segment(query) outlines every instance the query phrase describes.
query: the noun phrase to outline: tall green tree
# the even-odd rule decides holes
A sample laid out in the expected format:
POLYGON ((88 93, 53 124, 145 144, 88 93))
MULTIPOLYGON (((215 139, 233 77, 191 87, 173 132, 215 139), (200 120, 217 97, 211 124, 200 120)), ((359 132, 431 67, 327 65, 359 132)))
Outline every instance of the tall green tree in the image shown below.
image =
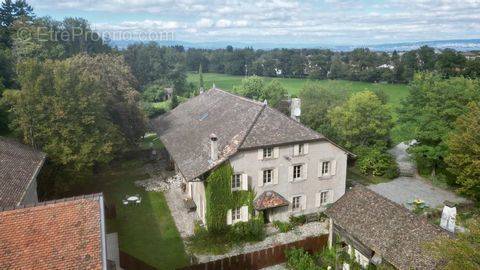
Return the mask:
POLYGON ((19 91, 10 91, 5 94, 6 98, 12 107, 14 118, 12 126, 25 142, 46 152, 55 164, 79 171, 90 168, 95 164, 108 162, 113 159, 115 155, 125 149, 144 134, 143 123, 143 116, 138 108, 137 93, 131 86, 132 77, 129 73, 121 58, 107 55, 94 57, 80 55, 63 61, 55 61, 49 60, 40 62, 33 59, 27 60, 18 65, 20 83, 23 88, 19 91))
POLYGON ((203 71, 202 64, 200 64, 199 67, 199 72, 198 70, 199 76, 199 87, 203 89, 204 89, 205 86, 204 85, 203 71))
POLYGON ((328 112, 332 109, 344 103, 347 98, 347 92, 340 89, 329 89, 324 88, 318 84, 312 83, 307 83, 300 92, 299 97, 302 101, 301 108, 302 113, 301 116, 301 122, 306 125, 315 130, 331 138, 336 138, 335 132, 328 117, 328 112))
POLYGON ((332 125, 336 132, 343 141, 345 146, 351 149, 355 147, 373 145, 380 141, 388 141, 390 132, 393 125, 390 111, 387 105, 383 104, 376 94, 370 91, 365 91, 354 94, 350 97, 345 104, 335 107, 328 113, 328 117, 332 125))
POLYGON ((457 78, 443 79, 441 76, 429 73, 421 73, 416 75, 409 87, 409 94, 403 102, 399 112, 399 119, 400 123, 413 128, 414 132, 412 135, 418 142, 411 150, 418 162, 430 170, 434 176, 437 168, 444 168, 444 159, 448 152, 446 141, 448 134, 453 130, 456 119, 467 111, 467 104, 471 102, 480 100, 480 82, 477 80, 472 80, 464 78, 457 78))
POLYGON ((478 104, 473 102, 468 105, 469 110, 466 114, 459 117, 456 122, 454 132, 447 138, 448 153, 445 159, 449 170, 456 178, 456 182, 460 187, 460 191, 467 195, 472 197, 479 201, 480 201, 480 108, 478 104))
POLYGON ((14 32, 12 28, 15 21, 19 19, 23 19, 29 21, 34 18, 33 8, 24 0, 17 0, 14 2, 11 0, 5 0, 0 7, 0 45, 9 48, 12 46, 12 36, 14 32))
POLYGON ((270 82, 264 87, 263 92, 260 97, 260 100, 267 100, 268 103, 270 107, 277 108, 281 101, 286 100, 288 93, 287 89, 277 80, 275 79, 270 82))
POLYGON ((264 79, 260 77, 256 76, 249 76, 251 77, 244 78, 240 86, 236 86, 233 90, 237 93, 248 98, 256 100, 260 100, 263 96, 265 84, 264 79))

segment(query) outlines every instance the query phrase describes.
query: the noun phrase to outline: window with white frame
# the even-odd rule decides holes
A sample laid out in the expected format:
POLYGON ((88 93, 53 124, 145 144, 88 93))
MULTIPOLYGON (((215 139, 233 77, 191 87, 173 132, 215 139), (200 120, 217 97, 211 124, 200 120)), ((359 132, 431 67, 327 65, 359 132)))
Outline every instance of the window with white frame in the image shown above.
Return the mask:
POLYGON ((272 183, 273 175, 273 169, 265 169, 267 170, 263 170, 263 182, 264 184, 268 184, 272 183))
POLYGON ((325 161, 321 163, 321 174, 322 176, 329 175, 330 173, 330 163, 329 161, 325 161))
POLYGON ((304 155, 305 153, 305 145, 303 144, 299 144, 298 147, 298 154, 300 155, 304 155))
POLYGON ((321 191, 320 194, 320 205, 325 205, 331 202, 329 201, 330 195, 330 191, 326 190, 327 191, 321 191))
POLYGON ((303 166, 301 165, 297 165, 293 166, 293 181, 302 179, 302 174, 303 166))
POLYGON ((266 147, 268 148, 263 148, 263 158, 273 158, 273 153, 274 149, 271 147, 266 147))
POLYGON ((234 223, 240 221, 241 221, 241 208, 234 208, 234 210, 233 208, 231 212, 232 218, 232 223, 234 223))
POLYGON ((302 205, 300 204, 302 204, 301 200, 302 202, 302 197, 300 196, 296 196, 292 198, 292 211, 296 211, 302 209, 302 205))
POLYGON ((232 181, 231 186, 232 190, 236 190, 241 188, 241 181, 242 175, 240 174, 234 174, 232 178, 232 181))

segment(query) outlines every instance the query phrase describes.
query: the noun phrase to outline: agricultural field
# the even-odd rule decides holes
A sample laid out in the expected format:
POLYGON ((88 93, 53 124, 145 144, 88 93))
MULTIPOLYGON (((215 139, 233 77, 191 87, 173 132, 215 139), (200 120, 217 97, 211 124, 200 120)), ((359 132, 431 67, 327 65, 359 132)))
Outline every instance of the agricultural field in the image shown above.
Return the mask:
MULTIPOLYGON (((325 88, 346 90, 347 92, 352 93, 368 90, 373 90, 380 89, 385 91, 389 98, 388 102, 391 108, 393 118, 397 119, 396 110, 400 104, 401 100, 408 95, 408 86, 404 84, 371 83, 354 81, 338 80, 315 80, 291 78, 275 78, 281 82, 291 95, 298 95, 303 86, 309 81, 314 82, 325 88)), ((210 88, 214 84, 218 88, 229 91, 236 85, 240 85, 243 78, 243 76, 236 76, 212 73, 204 73, 204 80, 206 88, 210 88)), ((391 135, 394 143, 398 143, 406 140, 410 140, 411 131, 408 127, 395 125, 391 135)), ((199 78, 198 74, 189 72, 187 80, 190 82, 198 84, 199 78)), ((274 78, 264 77, 265 81, 268 82, 274 79, 274 78)))
MULTIPOLYGON (((303 86, 309 81, 315 82, 326 88, 340 89, 344 89, 352 93, 367 90, 383 89, 389 96, 389 102, 393 104, 399 104, 402 99, 407 96, 408 90, 407 85, 403 84, 395 84, 373 83, 339 80, 315 80, 291 78, 276 78, 264 77, 265 81, 268 82, 275 79, 279 80, 289 92, 292 95, 298 95, 303 86)), ((236 85, 240 85, 243 78, 243 76, 236 76, 212 73, 204 73, 204 80, 206 88, 210 88, 214 83, 219 89, 230 90, 236 85)), ((198 83, 199 79, 197 73, 189 73, 187 79, 189 82, 198 83)))

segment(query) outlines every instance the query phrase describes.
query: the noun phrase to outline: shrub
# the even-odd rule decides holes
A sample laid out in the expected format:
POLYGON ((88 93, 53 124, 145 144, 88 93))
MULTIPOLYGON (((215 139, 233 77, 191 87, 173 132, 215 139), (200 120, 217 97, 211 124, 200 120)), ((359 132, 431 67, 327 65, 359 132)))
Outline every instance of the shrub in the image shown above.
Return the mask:
POLYGON ((143 103, 142 106, 143 111, 144 111, 148 118, 154 118, 166 112, 167 111, 163 108, 159 108, 154 106, 150 103, 143 103))
POLYGON ((302 270, 321 270, 322 268, 315 263, 315 259, 303 249, 292 248, 285 251, 285 253, 287 260, 287 269, 302 270))
POLYGON ((292 223, 288 222, 274 221, 273 224, 273 226, 279 230, 280 232, 284 233, 289 231, 293 229, 294 227, 294 225, 292 223))
POLYGON ((228 234, 231 241, 236 243, 247 242, 258 241, 262 241, 265 237, 265 233, 263 220, 259 218, 255 218, 246 222, 239 222, 233 225, 230 229, 228 234))
POLYGON ((382 176, 387 178, 392 179, 398 176, 399 172, 397 164, 394 158, 391 154, 387 153, 385 147, 373 146, 371 147, 357 147, 355 151, 358 155, 358 159, 356 164, 360 172, 365 175, 382 176))
POLYGON ((145 88, 142 94, 142 100, 146 101, 147 102, 158 102, 162 101, 165 94, 164 87, 160 85, 154 84, 151 85, 145 88))
POLYGON ((293 215, 289 217, 290 223, 291 223, 295 226, 297 226, 305 224, 307 220, 305 215, 295 216, 293 216, 293 215))

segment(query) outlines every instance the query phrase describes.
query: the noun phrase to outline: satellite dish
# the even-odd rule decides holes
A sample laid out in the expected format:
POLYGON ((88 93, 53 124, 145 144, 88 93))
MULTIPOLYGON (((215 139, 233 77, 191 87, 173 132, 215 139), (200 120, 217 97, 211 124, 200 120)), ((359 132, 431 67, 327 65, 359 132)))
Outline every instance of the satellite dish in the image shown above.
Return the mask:
POLYGON ((299 117, 301 114, 301 109, 299 108, 295 108, 293 114, 294 116, 299 117))

